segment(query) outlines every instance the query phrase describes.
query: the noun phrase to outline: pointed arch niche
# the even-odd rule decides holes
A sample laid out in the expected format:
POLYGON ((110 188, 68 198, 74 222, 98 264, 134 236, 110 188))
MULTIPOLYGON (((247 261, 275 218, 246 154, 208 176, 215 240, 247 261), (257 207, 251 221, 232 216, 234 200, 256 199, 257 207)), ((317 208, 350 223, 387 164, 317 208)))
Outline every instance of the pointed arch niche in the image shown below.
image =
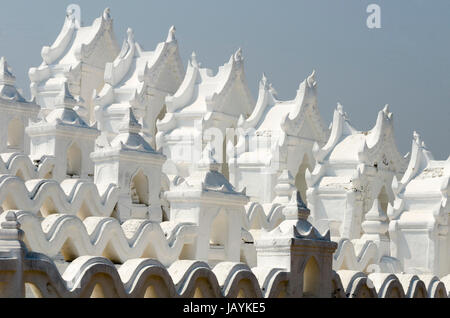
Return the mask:
POLYGON ((320 296, 320 269, 318 264, 315 258, 311 256, 308 261, 304 268, 303 275, 303 297, 308 298, 314 298, 320 296))
POLYGON ((210 245, 209 260, 217 261, 224 260, 226 256, 227 243, 228 239, 229 227, 229 222, 227 213, 225 209, 221 209, 211 224, 210 235, 210 245))
POLYGON ((81 151, 78 145, 74 142, 70 146, 67 151, 67 167, 66 174, 71 177, 76 176, 81 176, 81 164, 82 158, 81 151))
POLYGON ((24 127, 22 123, 19 119, 15 118, 9 122, 7 130, 7 147, 11 149, 18 149, 22 148, 23 144, 24 136, 24 127))
POLYGON ((132 177, 130 184, 130 192, 133 205, 134 204, 138 204, 149 205, 149 184, 147 176, 140 170, 132 177))

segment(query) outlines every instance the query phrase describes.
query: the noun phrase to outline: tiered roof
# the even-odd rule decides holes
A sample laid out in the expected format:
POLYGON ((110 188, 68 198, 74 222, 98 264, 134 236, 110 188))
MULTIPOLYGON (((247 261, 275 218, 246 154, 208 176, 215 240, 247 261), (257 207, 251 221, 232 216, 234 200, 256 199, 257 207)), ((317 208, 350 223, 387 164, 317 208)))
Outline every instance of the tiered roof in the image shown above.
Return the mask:
MULTIPOLYGON (((37 98, 37 102, 44 108, 53 108, 54 104, 54 97, 60 89, 63 82, 68 81, 71 93, 75 95, 81 95, 90 99, 92 92, 87 92, 89 80, 85 80, 86 84, 80 80, 82 76, 81 69, 83 64, 89 65, 93 68, 95 73, 99 71, 103 74, 105 63, 114 59, 118 53, 119 49, 113 30, 113 22, 111 17, 109 7, 89 26, 81 26, 75 17, 74 12, 67 12, 65 21, 59 35, 51 46, 43 46, 41 53, 43 61, 39 67, 30 68, 29 75, 31 82, 31 91, 33 96, 37 98), (81 87, 81 85, 86 85, 86 87, 81 87)), ((85 106, 91 101, 84 100, 85 106)), ((92 83, 98 85, 103 83, 92 83)))
MULTIPOLYGON (((157 123, 158 129, 163 131, 167 131, 176 128, 177 124, 174 120, 179 117, 198 117, 204 121, 208 121, 213 113, 219 113, 228 118, 237 118, 242 114, 248 116, 253 109, 254 103, 245 78, 243 59, 241 50, 239 49, 230 58, 228 62, 218 68, 218 72, 214 75, 212 69, 201 68, 194 52, 189 62, 184 80, 175 94, 166 98, 167 114, 165 118, 157 123)), ((178 123, 179 126, 184 123, 178 123)))
POLYGON ((262 135, 275 132, 301 137, 310 137, 319 142, 319 144, 325 143, 328 136, 328 131, 322 121, 317 104, 317 83, 315 77, 315 71, 311 75, 300 84, 296 97, 292 100, 286 101, 282 101, 277 98, 277 93, 269 82, 264 73, 260 82, 258 99, 254 110, 248 119, 240 118, 238 126, 246 130, 250 128, 254 129, 257 135, 262 135))
POLYGON ((165 94, 174 93, 179 86, 184 75, 184 68, 179 53, 178 45, 175 36, 175 28, 171 26, 166 41, 159 43, 154 51, 144 51, 139 43, 135 41, 132 29, 127 29, 127 37, 124 42, 121 51, 114 61, 106 64, 105 73, 105 85, 98 95, 94 97, 94 103, 99 106, 96 112, 96 117, 102 127, 113 135, 117 133, 117 129, 112 122, 121 120, 129 107, 133 107, 139 118, 145 117, 147 112, 151 112, 157 115, 159 114, 163 105, 152 104, 149 100, 151 93, 156 90, 165 94))

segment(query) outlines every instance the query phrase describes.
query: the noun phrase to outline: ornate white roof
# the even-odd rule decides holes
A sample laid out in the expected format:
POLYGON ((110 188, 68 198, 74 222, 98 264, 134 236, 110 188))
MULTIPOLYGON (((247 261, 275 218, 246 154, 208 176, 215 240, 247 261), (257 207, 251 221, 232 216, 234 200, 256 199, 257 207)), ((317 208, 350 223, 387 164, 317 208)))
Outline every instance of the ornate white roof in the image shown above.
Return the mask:
POLYGON ((177 42, 175 38, 175 28, 172 26, 169 31, 166 41, 159 43, 154 51, 144 51, 139 44, 134 39, 133 31, 129 28, 127 32, 127 38, 124 42, 121 51, 113 63, 106 63, 105 76, 105 85, 101 92, 95 98, 96 104, 102 106, 109 106, 114 103, 122 103, 134 106, 141 103, 146 86, 166 91, 175 91, 178 86, 176 81, 158 81, 161 70, 169 58, 173 58, 174 62, 173 69, 175 75, 174 79, 180 81, 184 75, 184 69, 179 55, 177 42))
POLYGON ((80 86, 81 68, 82 64, 87 64, 99 69, 103 70, 107 61, 113 59, 119 51, 119 48, 113 30, 113 21, 111 17, 109 7, 89 26, 81 26, 76 19, 73 12, 67 12, 65 21, 59 35, 51 46, 43 46, 41 53, 43 61, 39 67, 30 68, 29 75, 31 82, 30 86, 32 95, 38 97, 38 101, 44 108, 52 108, 53 105, 50 92, 59 90, 63 82, 69 81, 71 91, 76 95, 82 95, 80 86))
POLYGON ((80 26, 77 22, 73 13, 68 12, 66 16, 65 21, 59 35, 51 46, 43 46, 41 53, 43 61, 41 65, 38 69, 30 68, 30 77, 32 81, 42 81, 45 77, 44 68, 60 64, 61 68, 50 68, 50 71, 69 71, 82 61, 88 59, 99 39, 105 32, 109 32, 112 37, 112 21, 109 8, 106 8, 101 16, 95 19, 92 25, 88 26, 80 26))
POLYGON ((254 129, 257 135, 263 135, 267 133, 279 132, 285 134, 301 137, 312 138, 321 144, 325 143, 328 136, 328 130, 323 123, 317 105, 317 83, 315 79, 315 71, 311 75, 300 84, 296 97, 292 100, 284 101, 277 99, 277 93, 269 82, 264 73, 260 82, 258 98, 255 108, 253 112, 247 120, 241 115, 237 126, 246 130, 250 128, 254 129))
POLYGON ((450 206, 448 198, 450 191, 450 157, 446 160, 435 160, 418 134, 414 131, 412 145, 411 158, 405 173, 399 182, 397 178, 394 178, 392 186, 396 197, 393 207, 389 212, 390 218, 396 219, 406 210, 412 210, 416 209, 423 211, 423 206, 424 200, 427 201, 428 210, 438 209, 436 216, 445 217, 445 214, 439 215, 445 211, 447 215, 450 211, 450 206), (413 203, 419 203, 418 205, 413 207, 413 203))
POLYGON ((321 147, 316 143, 313 150, 317 161, 321 163, 326 161, 330 164, 352 164, 364 163, 371 166, 375 166, 379 168, 383 167, 394 172, 399 175, 403 174, 406 168, 406 159, 399 153, 394 139, 393 120, 392 114, 389 110, 388 105, 381 111, 379 112, 375 126, 371 130, 364 132, 358 131, 352 127, 348 120, 348 115, 344 113, 342 105, 338 104, 334 113, 330 137, 325 145, 321 147))
POLYGON ((149 96, 152 90, 160 91, 166 94, 170 93, 174 93, 179 86, 184 76, 184 68, 179 53, 178 46, 175 36, 175 28, 172 26, 169 31, 166 41, 159 43, 154 51, 144 51, 139 44, 134 39, 134 35, 132 29, 127 29, 127 37, 124 42, 121 51, 114 61, 106 64, 105 73, 105 85, 98 95, 94 97, 94 104, 98 106, 96 110, 96 118, 102 127, 109 130, 114 130, 114 124, 106 123, 104 117, 110 116, 119 118, 123 117, 129 107, 133 107, 138 118, 143 118, 145 111, 152 111, 158 114, 160 109, 152 110, 148 110, 150 103, 152 108, 160 106, 149 102, 149 96))
POLYGON ((193 115, 198 115, 206 121, 209 119, 212 113, 222 113, 226 116, 238 118, 242 114, 248 116, 252 111, 254 104, 253 99, 246 83, 242 53, 240 49, 230 57, 228 62, 219 67, 218 71, 215 75, 211 69, 201 68, 194 52, 192 55, 188 65, 185 77, 180 87, 174 95, 166 97, 167 115, 163 120, 157 122, 158 130, 169 130, 175 123, 173 122, 174 116, 193 115))

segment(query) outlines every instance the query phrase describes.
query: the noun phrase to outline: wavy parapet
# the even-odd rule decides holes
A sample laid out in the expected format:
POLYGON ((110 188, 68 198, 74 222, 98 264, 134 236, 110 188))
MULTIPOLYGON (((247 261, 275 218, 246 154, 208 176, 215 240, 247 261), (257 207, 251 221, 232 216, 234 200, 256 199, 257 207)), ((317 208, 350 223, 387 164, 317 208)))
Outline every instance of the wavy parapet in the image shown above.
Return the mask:
POLYGON ((373 273, 368 275, 359 271, 347 270, 341 270, 336 272, 334 285, 335 293, 339 294, 340 290, 344 291, 346 297, 351 298, 447 298, 447 291, 443 282, 435 277, 431 284, 428 276, 420 276, 408 274, 373 273))
MULTIPOLYGON (((76 216, 64 214, 53 214, 42 220, 31 212, 19 211, 15 213, 25 233, 24 240, 31 251, 44 253, 50 256, 55 256, 61 252, 67 262, 84 255, 104 256, 116 263, 123 263, 132 258, 146 257, 158 259, 162 263, 167 266, 177 260, 185 244, 192 244, 197 234, 197 226, 189 223, 182 223, 169 225, 165 222, 161 224, 145 220, 129 220, 121 224, 116 219, 109 217, 88 217, 82 221, 76 216)), ((2 213, 0 219, 4 219, 6 213, 2 213)))
POLYGON ((350 269, 358 271, 365 271, 368 266, 372 264, 377 264, 378 258, 378 248, 376 244, 370 241, 366 242, 358 253, 356 253, 355 248, 352 242, 348 239, 343 238, 339 240, 338 247, 333 256, 333 269, 337 271, 343 269, 350 269))
POLYGON ((14 175, 19 177, 24 181, 32 179, 43 179, 52 174, 52 171, 55 164, 56 158, 52 156, 44 156, 38 161, 32 161, 30 157, 23 153, 13 152, 15 153, 4 153, 0 154, 0 173, 5 174, 14 175))
MULTIPOLYGON (((181 297, 186 298, 199 297, 218 298, 227 297, 232 298, 241 297, 262 298, 263 294, 258 280, 251 269, 240 263, 219 263, 212 270, 205 262, 181 260, 174 263, 168 268, 156 260, 143 258, 127 260, 118 270, 111 261, 103 257, 89 256, 82 256, 73 261, 61 275, 52 260, 42 254, 36 253, 29 253, 24 263, 25 283, 30 285, 34 297, 80 298, 93 297, 147 298, 162 297, 181 297)), ((272 285, 264 294, 272 296, 272 292, 281 288, 285 282, 281 280, 280 284, 272 285)))
MULTIPOLYGON (((172 298, 177 297, 188 298, 197 297, 220 298, 225 297, 230 298, 243 297, 247 298, 278 297, 286 290, 287 273, 258 267, 251 269, 240 263, 222 262, 211 269, 205 262, 181 260, 173 263, 168 269, 156 260, 141 258, 129 260, 118 269, 107 258, 92 256, 82 256, 73 261, 61 275, 52 260, 40 253, 29 253, 25 259, 24 265, 25 283, 30 286, 34 297, 53 298, 80 298, 93 297, 148 298, 161 297, 172 298)), ((334 297, 343 298, 428 298, 429 291, 421 277, 398 274, 366 274, 356 271, 342 270, 335 273, 333 279, 334 297)), ((432 298, 447 298, 445 287, 441 287, 441 292, 432 298)))
POLYGON ((90 181, 78 179, 67 179, 59 183, 57 181, 44 179, 35 179, 24 181, 19 177, 11 175, 0 175, 0 204, 4 210, 21 210, 28 211, 36 215, 47 216, 51 214, 60 213, 77 216, 82 219, 91 216, 96 216, 107 217, 111 216, 119 199, 119 188, 113 184, 109 185, 102 194, 99 193, 96 184, 90 181))
POLYGON ((249 202, 246 206, 246 212, 244 222, 244 228, 250 230, 258 230, 263 229, 269 231, 273 230, 277 226, 284 220, 284 216, 282 213, 283 206, 280 204, 272 204, 270 208, 268 213, 266 214, 263 207, 260 203, 256 202, 249 202))

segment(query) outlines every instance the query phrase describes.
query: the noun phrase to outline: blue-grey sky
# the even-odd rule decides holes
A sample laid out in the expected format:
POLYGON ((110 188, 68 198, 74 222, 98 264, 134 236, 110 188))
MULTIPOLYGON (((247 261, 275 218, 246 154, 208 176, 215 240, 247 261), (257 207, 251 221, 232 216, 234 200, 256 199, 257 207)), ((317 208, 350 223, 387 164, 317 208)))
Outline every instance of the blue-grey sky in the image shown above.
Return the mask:
POLYGON ((67 6, 73 2, 81 6, 83 24, 89 24, 100 15, 105 7, 110 7, 117 39, 122 43, 128 26, 134 29, 136 40, 147 50, 153 50, 157 43, 165 39, 170 26, 174 25, 184 65, 194 49, 203 66, 215 69, 224 63, 237 48, 242 47, 248 84, 255 98, 261 73, 265 72, 282 99, 293 99, 300 82, 316 68, 319 87, 319 108, 325 123, 329 125, 337 102, 342 103, 354 127, 366 131, 374 126, 378 112, 387 103, 394 114, 395 135, 400 151, 405 154, 410 151, 413 130, 420 134, 436 159, 446 159, 450 153, 450 1, 446 0, 291 0, 278 1, 270 0, 233 0, 221 1, 207 0, 111 1, 99 0, 57 1, 46 0, 34 1, 17 0, 0 3, 0 55, 6 57, 17 78, 17 85, 29 96, 28 68, 42 63, 40 54, 42 46, 52 44, 62 27, 67 6), (373 2, 381 7, 381 29, 368 29, 366 8, 373 2))

